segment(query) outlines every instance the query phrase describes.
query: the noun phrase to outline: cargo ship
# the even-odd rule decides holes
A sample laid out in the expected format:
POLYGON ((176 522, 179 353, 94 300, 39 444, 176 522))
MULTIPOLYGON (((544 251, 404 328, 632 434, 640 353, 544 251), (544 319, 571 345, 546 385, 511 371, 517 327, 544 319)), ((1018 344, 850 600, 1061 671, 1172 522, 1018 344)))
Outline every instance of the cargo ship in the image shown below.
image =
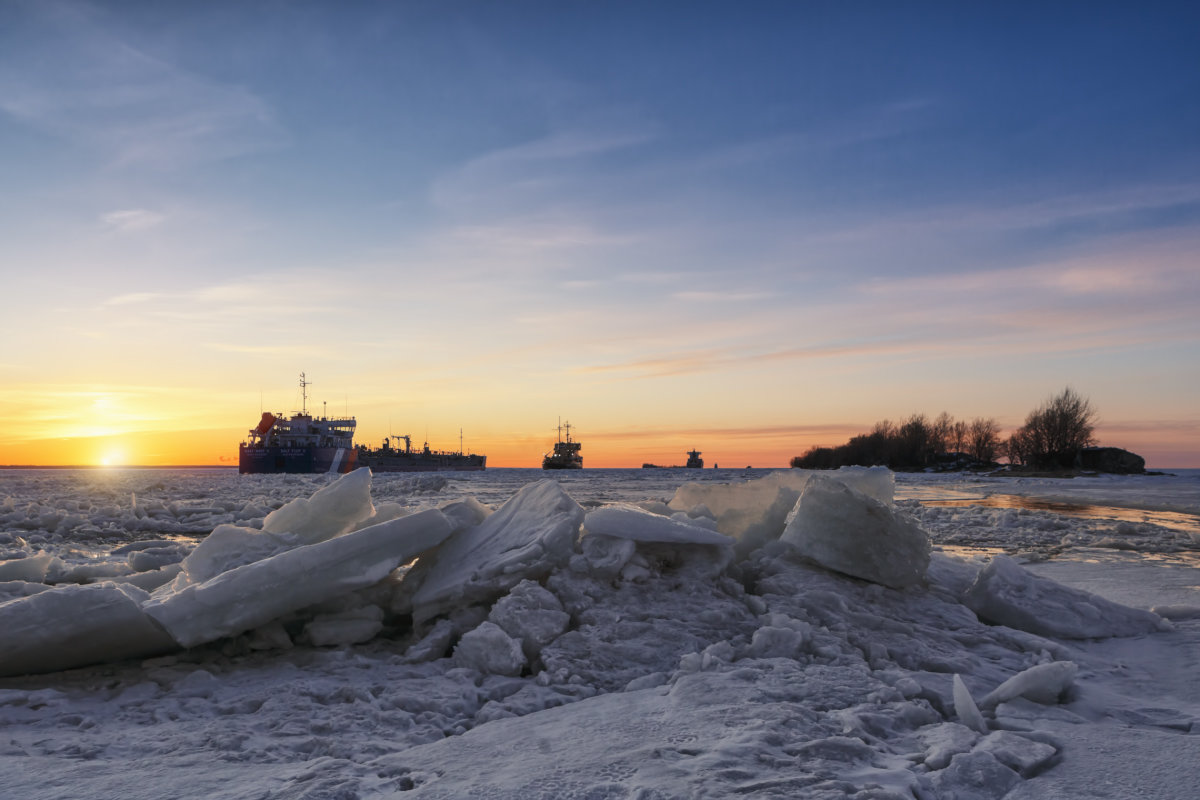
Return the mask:
POLYGON ((563 424, 560 419, 558 430, 558 441, 554 444, 553 453, 544 454, 542 466, 543 470, 558 469, 583 469, 583 460, 580 454, 581 443, 572 440, 570 432, 571 426, 569 422, 563 424), (564 429, 566 430, 566 439, 562 438, 564 429))
POLYGON ((307 388, 310 384, 301 372, 302 410, 289 416, 264 411, 258 425, 249 431, 248 439, 239 445, 239 474, 278 473, 347 473, 356 468, 357 452, 352 444, 356 422, 353 417, 331 418, 324 415, 315 417, 307 412, 307 388))
MULTIPOLYGON (((699 450, 687 451, 688 458, 684 468, 703 468, 703 459, 700 458, 701 454, 699 450)), ((668 467, 647 462, 642 465, 642 469, 677 469, 682 468, 677 465, 672 465, 668 467)))
POLYGON ((486 469, 486 455, 463 453, 460 435, 460 448, 459 452, 439 451, 432 451, 426 442, 421 450, 412 450, 410 435, 391 437, 404 440, 404 449, 391 446, 391 438, 384 438, 380 448, 370 448, 360 444, 357 448, 357 465, 370 467, 373 472, 464 471, 478 471, 486 469))

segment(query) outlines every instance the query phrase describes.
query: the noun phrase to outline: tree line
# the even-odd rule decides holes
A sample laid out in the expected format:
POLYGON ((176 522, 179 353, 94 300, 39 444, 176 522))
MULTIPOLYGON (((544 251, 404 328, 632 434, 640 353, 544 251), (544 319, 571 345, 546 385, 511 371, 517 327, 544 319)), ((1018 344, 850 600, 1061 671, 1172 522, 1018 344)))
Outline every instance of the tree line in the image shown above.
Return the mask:
POLYGON ((1096 414, 1089 401, 1068 387, 1028 413, 1023 425, 1004 439, 1001 435, 1001 427, 994 418, 977 417, 971 420, 957 420, 945 411, 932 420, 919 412, 898 423, 886 420, 876 423, 871 431, 851 438, 846 444, 834 447, 814 447, 791 460, 792 468, 827 469, 853 465, 882 465, 897 470, 921 470, 933 467, 960 468, 974 465, 994 466, 1001 457, 1016 466, 1040 469, 1060 469, 1072 467, 1080 450, 1095 444, 1094 433, 1096 414))

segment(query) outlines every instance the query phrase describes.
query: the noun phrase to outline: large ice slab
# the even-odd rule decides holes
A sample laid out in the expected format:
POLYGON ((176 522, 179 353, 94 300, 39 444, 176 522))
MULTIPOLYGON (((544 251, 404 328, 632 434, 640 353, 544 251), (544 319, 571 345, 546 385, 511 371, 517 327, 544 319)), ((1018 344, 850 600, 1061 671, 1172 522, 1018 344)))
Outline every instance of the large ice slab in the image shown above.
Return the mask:
POLYGON ((177 581, 176 588, 189 584, 202 583, 230 570, 279 554, 300 545, 302 540, 290 533, 276 533, 228 524, 218 526, 181 561, 182 575, 177 581))
POLYGON ((680 544, 733 545, 732 538, 700 526, 655 514, 630 504, 614 504, 595 509, 586 514, 583 524, 588 534, 598 534, 638 541, 680 544))
POLYGON ((668 505, 673 510, 694 514, 708 512, 716 521, 718 531, 737 540, 736 551, 741 557, 781 535, 786 525, 788 517, 811 478, 817 476, 836 480, 886 504, 892 503, 894 492, 894 474, 884 467, 845 467, 835 471, 816 471, 795 469, 776 472, 756 480, 727 483, 693 482, 679 487, 668 505))
POLYGON ((788 521, 781 539, 795 546, 801 554, 832 570, 895 588, 913 585, 923 579, 930 560, 930 544, 927 535, 911 520, 896 513, 892 507, 837 480, 816 474, 808 482, 788 521))
POLYGON ((414 621, 421 622, 465 605, 498 598, 526 578, 538 579, 570 559, 584 514, 583 509, 553 480, 546 479, 524 487, 477 526, 456 533, 432 554, 421 560, 427 562, 423 579, 412 598, 414 621))
POLYGON ((371 473, 369 468, 363 467, 342 476, 328 486, 322 488, 308 498, 296 498, 266 516, 263 522, 263 530, 272 533, 289 533, 298 537, 305 543, 314 543, 334 537, 351 530, 374 513, 370 495, 371 473))
POLYGON ((4 639, 0 651, 0 676, 57 671, 95 663, 150 656, 177 649, 175 641, 140 609, 140 605, 149 595, 135 587, 112 582, 88 585, 70 585, 44 591, 0 604, 0 630, 4 639))
POLYGON ((38 555, 0 562, 0 581, 23 581, 39 583, 46 582, 48 578, 66 570, 64 562, 59 557, 46 553, 38 555))
POLYGON ((143 608, 183 646, 189 647, 255 628, 285 614, 375 584, 400 565, 442 542, 451 533, 451 525, 439 511, 430 509, 315 544, 298 547, 219 574, 206 581, 151 600, 143 608))
POLYGON ((964 603, 984 620, 1040 635, 1074 639, 1101 638, 1138 635, 1166 628, 1170 624, 1154 613, 1118 604, 1101 597, 1030 573, 1009 557, 997 553, 980 572, 964 596, 964 603))

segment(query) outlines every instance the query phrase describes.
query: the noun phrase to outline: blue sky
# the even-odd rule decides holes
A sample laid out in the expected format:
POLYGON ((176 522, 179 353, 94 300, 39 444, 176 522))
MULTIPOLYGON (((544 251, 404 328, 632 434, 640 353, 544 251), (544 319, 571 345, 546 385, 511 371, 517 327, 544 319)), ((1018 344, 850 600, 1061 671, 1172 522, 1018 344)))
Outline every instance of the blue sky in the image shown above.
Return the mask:
POLYGON ((106 420, 78 437, 195 428, 241 432, 256 417, 255 394, 284 405, 302 369, 382 434, 393 419, 446 436, 464 423, 503 448, 542 438, 560 412, 634 463, 706 435, 735 451, 739 435, 792 452, 911 412, 998 416, 1008 425, 1069 383, 1102 411, 1101 439, 1200 465, 1198 258, 1200 239, 1200 12, 1189 4, 737 3, 99 3, 3 1, 0 52, 0 253, 11 305, 2 329, 0 415, 20 430, 30 396, 50 408, 37 436, 83 414, 106 420))

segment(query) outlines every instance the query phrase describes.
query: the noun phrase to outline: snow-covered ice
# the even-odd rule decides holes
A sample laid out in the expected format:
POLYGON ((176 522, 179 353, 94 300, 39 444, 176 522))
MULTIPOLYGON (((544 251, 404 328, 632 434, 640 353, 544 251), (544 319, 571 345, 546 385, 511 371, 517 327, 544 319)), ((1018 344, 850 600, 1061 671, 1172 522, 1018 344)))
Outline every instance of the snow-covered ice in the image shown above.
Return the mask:
POLYGON ((445 545, 422 560, 408 578, 417 584, 412 600, 412 616, 419 622, 459 609, 466 605, 495 600, 525 578, 544 578, 553 568, 566 562, 572 553, 585 512, 554 480, 545 479, 522 488, 507 502, 478 525, 456 532, 445 545))
POLYGON ((979 573, 964 595, 964 603, 984 620, 1043 635, 1072 639, 1081 639, 1137 635, 1169 627, 1163 619, 1152 612, 1121 605, 1089 592, 1064 586, 1052 580, 1039 577, 1024 569, 1008 556, 996 553, 979 573))
POLYGON ((185 648, 241 633, 301 609, 380 583, 396 568, 442 542, 451 532, 450 523, 437 509, 430 509, 316 543, 301 545, 221 573, 202 582, 188 584, 153 597, 141 607, 185 648))
POLYGON ((501 470, 455 475, 242 476, 222 470, 0 471, 0 673, 0 787, 11 797, 231 798, 538 797, 1089 798, 1103 796, 1191 797, 1200 776, 1200 617, 1200 474, 1050 480, 901 474, 875 469, 830 472, 587 470, 546 480, 540 470, 501 470))

